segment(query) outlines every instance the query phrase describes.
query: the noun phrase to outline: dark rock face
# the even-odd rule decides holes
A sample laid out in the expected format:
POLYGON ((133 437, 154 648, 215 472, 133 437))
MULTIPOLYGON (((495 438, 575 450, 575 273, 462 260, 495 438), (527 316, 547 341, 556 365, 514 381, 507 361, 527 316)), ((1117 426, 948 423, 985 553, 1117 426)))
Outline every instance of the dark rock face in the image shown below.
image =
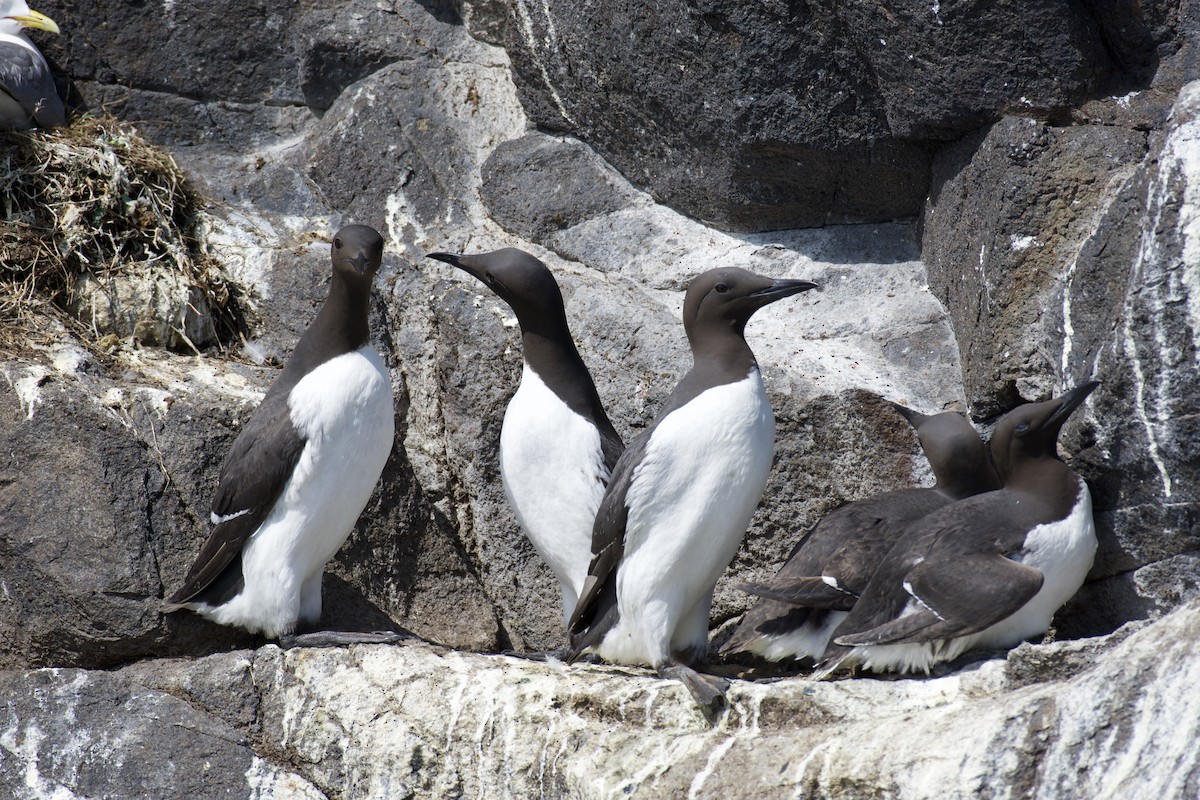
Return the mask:
MULTIPOLYGON (((76 796, 132 797, 139 791, 155 797, 248 797, 254 788, 284 789, 273 785, 275 769, 258 762, 243 730, 168 693, 150 689, 117 673, 76 670, 46 670, 27 674, 0 673, 0 689, 8 700, 0 714, 0 724, 12 735, 12 744, 0 749, 0 773, 11 796, 44 797, 66 790, 76 796), (20 782, 25 793, 16 791, 20 782)), ((249 662, 243 658, 240 670, 214 669, 210 702, 236 707, 241 695, 254 693, 249 680, 249 662)), ((292 790, 300 789, 304 781, 288 775, 292 790)))
POLYGON ((1088 466, 1102 483, 1103 497, 1097 508, 1098 523, 1112 534, 1098 560, 1097 572, 1113 574, 1188 552, 1200 551, 1200 366, 1200 265, 1195 256, 1196 209, 1193 200, 1200 174, 1195 143, 1200 127, 1200 89, 1193 83, 1181 92, 1166 130, 1138 171, 1129 179, 1081 249, 1069 295, 1073 338, 1063 360, 1067 374, 1077 375, 1090 368, 1112 385, 1097 402, 1096 452, 1088 466))
POLYGON ((958 334, 968 400, 975 418, 989 418, 1021 402, 1045 396, 1060 367, 1062 326, 1060 281, 1077 248, 1111 197, 1111 183, 1125 177, 1141 160, 1146 150, 1145 135, 1119 128, 1088 126, 1055 129, 1027 118, 1008 117, 981 134, 946 147, 935 162, 934 179, 923 222, 923 254, 932 288, 948 309, 958 334))
POLYGON ((1059 112, 1085 98, 1100 82, 1110 66, 1101 31, 1077 3, 1064 1, 1015 6, 985 0, 960 3, 900 3, 884 5, 846 2, 841 10, 856 51, 867 60, 883 100, 888 127, 893 135, 907 139, 952 139, 994 120, 998 112, 1006 110, 1042 115, 1059 112))
POLYGON ((928 142, 954 139, 1009 112, 1060 116, 1110 85, 1143 87, 1153 74, 1161 46, 1173 41, 1173 15, 1165 8, 1114 8, 1062 1, 1020 7, 986 2, 876 5, 853 2, 753 5, 718 0, 704 3, 608 4, 605 15, 569 3, 513 4, 505 38, 524 105, 535 122, 546 129, 575 133, 660 201, 729 230, 756 230, 913 216, 928 187, 928 142))
MULTIPOLYGON (((104 409, 87 394, 34 371, 11 383, 0 381, 0 415, 4 445, 0 574, 6 589, 0 615, 0 658, 7 667, 31 664, 109 666, 154 652, 189 650, 178 625, 164 625, 155 599, 162 597, 164 570, 187 559, 183 544, 164 533, 194 527, 198 516, 167 480, 168 469, 151 447, 146 417, 136 418, 136 400, 104 409), (21 385, 26 397, 20 400, 14 385, 21 385)), ((219 447, 230 420, 179 408, 178 412, 206 433, 206 447, 219 447)), ((210 625, 190 625, 190 635, 209 639, 215 647, 231 639, 210 625)), ((173 461, 205 462, 206 453, 171 448, 173 461)))
POLYGON ((546 243, 552 233, 628 206, 631 202, 627 192, 618 187, 614 176, 600 165, 591 150, 581 143, 570 140, 560 141, 538 133, 500 144, 483 165, 481 173, 481 194, 490 216, 504 228, 530 241, 546 243))
POLYGON ((48 40, 47 55, 69 66, 71 78, 185 96, 198 101, 221 99, 239 103, 296 102, 301 98, 286 89, 288 76, 296 72, 296 64, 289 50, 289 32, 297 20, 297 5, 283 0, 253 0, 242 7, 197 1, 170 4, 162 13, 150 13, 142 3, 112 4, 90 0, 67 3, 50 0, 39 9, 56 20, 63 35, 48 40))
POLYGON ((896 140, 888 129, 883 107, 867 65, 850 49, 845 23, 833 8, 817 5, 717 2, 696 3, 610 3, 603 14, 571 3, 516 4, 506 43, 526 111, 540 127, 575 133, 631 179, 666 204, 730 230, 763 230, 859 219, 887 219, 914 215, 925 192, 929 153, 919 145, 896 140), (862 192, 863 180, 873 183, 877 191, 862 192))

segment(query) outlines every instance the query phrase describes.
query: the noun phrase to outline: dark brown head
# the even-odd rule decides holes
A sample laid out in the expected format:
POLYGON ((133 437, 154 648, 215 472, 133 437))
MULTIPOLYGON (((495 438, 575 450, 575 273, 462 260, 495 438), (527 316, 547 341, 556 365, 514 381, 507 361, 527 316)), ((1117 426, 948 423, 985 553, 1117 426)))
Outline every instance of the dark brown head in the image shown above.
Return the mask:
POLYGON ((1100 384, 1096 381, 1091 381, 1048 401, 1021 405, 1006 414, 997 424, 993 432, 990 444, 991 453, 1000 476, 1007 484, 1023 464, 1039 459, 1050 458, 1057 459, 1057 440, 1063 425, 1069 417, 1100 384))
POLYGON ((688 337, 694 348, 706 336, 727 335, 730 330, 742 337, 747 322, 756 311, 775 301, 818 287, 815 283, 803 280, 772 279, 738 268, 711 269, 692 281, 686 292, 683 311, 683 321, 688 337))
POLYGON ((925 415, 895 403, 889 403, 912 425, 936 479, 936 488, 957 499, 1000 488, 1000 480, 988 456, 987 448, 976 430, 962 414, 953 412, 925 415))
POLYGON ((523 330, 527 332, 543 328, 548 324, 566 326, 563 299, 558 284, 550 271, 540 260, 525 252, 514 248, 505 248, 490 253, 471 255, 443 253, 430 253, 428 257, 448 263, 470 274, 482 282, 513 309, 523 330))
POLYGON ((331 247, 331 256, 334 274, 341 277, 351 286, 360 287, 364 285, 369 289, 381 264, 384 243, 380 234, 373 228, 363 225, 348 225, 339 230, 333 240, 331 247))

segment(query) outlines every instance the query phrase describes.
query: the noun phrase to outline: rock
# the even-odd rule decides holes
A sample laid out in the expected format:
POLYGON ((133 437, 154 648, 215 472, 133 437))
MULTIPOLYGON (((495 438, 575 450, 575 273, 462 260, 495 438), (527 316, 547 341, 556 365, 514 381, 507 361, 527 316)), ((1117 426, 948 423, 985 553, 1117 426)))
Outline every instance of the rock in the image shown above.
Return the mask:
POLYGON ((131 338, 146 346, 160 346, 175 350, 195 350, 214 344, 217 339, 216 328, 211 309, 202 290, 188 284, 187 280, 177 273, 159 272, 150 263, 140 273, 99 278, 88 273, 81 274, 73 287, 71 313, 100 338, 110 334, 122 339, 131 338))
POLYGON ((948 147, 936 159, 934 184, 923 221, 923 258, 928 268, 931 287, 949 310, 957 333, 969 404, 976 419, 990 418, 1021 402, 1049 397, 1061 372, 1061 284, 1078 247, 1110 202, 1113 189, 1132 173, 1145 154, 1145 137, 1135 132, 1105 127, 1053 128, 1025 118, 1009 117, 977 136, 948 147))
POLYGON ((225 100, 240 104, 297 102, 301 99, 290 79, 296 66, 289 52, 290 33, 297 19, 297 5, 283 0, 256 0, 248 7, 225 3, 190 0, 173 4, 161 14, 147 14, 142 6, 113 6, 92 0, 71 3, 49 0, 40 9, 57 21, 62 33, 47 43, 48 56, 69 67, 72 79, 119 85, 165 94, 185 95, 195 101, 225 100), (252 14, 261 24, 251 26, 229 22, 252 14))
MULTIPOLYGON (((148 406, 150 415, 166 413, 169 393, 119 389, 91 395, 47 368, 6 362, 0 388, 0 434, 4 442, 0 481, 4 524, 0 529, 0 582, 5 588, 0 606, 0 658, 5 667, 45 664, 111 666, 153 653, 198 652, 194 637, 211 639, 206 646, 221 646, 210 626, 192 626, 185 632, 165 623, 156 606, 162 595, 162 566, 186 558, 164 532, 193 528, 198 517, 174 489, 148 430, 134 416, 140 406, 148 406)), ((209 418, 210 435, 227 429, 219 418, 209 418)), ((197 410, 182 404, 174 410, 181 417, 194 417, 197 410)))
POLYGON ((507 30, 513 23, 512 4, 507 0, 451 0, 468 32, 474 38, 492 45, 503 46, 507 30))
POLYGON ((1129 619, 1155 619, 1200 596, 1200 554, 1184 553, 1157 560, 1145 566, 1087 583, 1064 607, 1056 619, 1055 630, 1058 637, 1071 639, 1099 635, 1116 629, 1129 619))
POLYGON ((483 215, 478 206, 478 174, 486 154, 500 142, 524 133, 524 121, 501 54, 460 36, 452 41, 444 31, 440 34, 440 49, 430 46, 419 58, 397 61, 346 90, 312 132, 298 157, 298 168, 319 187, 323 201, 351 219, 375 226, 389 237, 391 245, 412 260, 422 260, 426 252, 450 247, 445 238, 450 231, 468 230, 479 224, 483 215), (392 98, 387 104, 378 102, 379 97, 392 98))
POLYGON ((1117 195, 1117 199, 1081 247, 1065 310, 1070 312, 1070 337, 1063 353, 1064 368, 1075 375, 1091 367, 1112 385, 1099 399, 1094 412, 1106 422, 1095 431, 1095 449, 1088 460, 1089 471, 1104 482, 1106 500, 1097 510, 1113 531, 1097 566, 1108 574, 1200 548, 1200 368, 1200 264, 1191 255, 1198 217, 1190 200, 1200 186, 1200 82, 1182 89, 1163 137, 1117 195))
MULTIPOLYGON (((1191 84, 1181 92, 1165 134, 1143 158, 1140 137, 1117 129, 1071 128, 1059 131, 1021 120, 1005 120, 978 141, 955 146, 937 172, 950 176, 929 203, 923 233, 931 284, 952 311, 973 413, 982 418, 1095 376, 1103 382, 1085 418, 1070 424, 1062 443, 1092 487, 1101 545, 1092 576, 1110 576, 1197 549, 1197 466, 1200 456, 1196 448, 1197 334, 1194 265, 1183 253, 1195 216, 1181 200, 1198 180, 1194 154, 1200 84, 1191 84), (965 224, 972 236, 952 237, 947 231, 965 224)), ((1098 623, 1079 621, 1084 630, 1096 631, 1098 623)), ((1130 602, 1121 606, 1150 608, 1156 605, 1130 602)))
POLYGON ((929 152, 920 145, 896 139, 887 126, 883 105, 867 65, 852 51, 845 24, 835 8, 745 4, 716 0, 700 4, 623 2, 609 5, 605 15, 569 3, 515 4, 505 41, 525 110, 539 127, 575 134, 639 186, 665 204, 728 230, 768 230, 848 221, 887 220, 916 214, 928 183, 929 152))
POLYGON ((531 134, 521 138, 502 143, 494 150, 482 167, 482 197, 490 217, 507 230, 529 241, 545 244, 549 234, 624 208, 632 203, 631 193, 624 180, 603 165, 590 149, 577 141, 551 138, 540 134, 531 134))
POLYGON ((0 775, 6 788, 21 797, 83 796, 132 797, 142 793, 165 799, 198 796, 250 797, 257 791, 266 795, 316 799, 324 796, 295 772, 270 764, 256 755, 244 723, 254 720, 257 711, 248 658, 243 653, 188 662, 216 668, 213 673, 171 669, 170 662, 161 662, 152 678, 162 682, 182 673, 187 691, 207 683, 201 703, 190 692, 182 698, 151 688, 122 674, 69 669, 0 674, 0 684, 8 701, 0 717, 0 775), (250 714, 227 722, 219 718, 231 708, 245 708, 250 714))
MULTIPOLYGON (((849 2, 840 7, 850 42, 871 67, 892 134, 901 138, 952 140, 995 120, 1001 111, 1041 116, 1057 114, 1089 97, 1111 68, 1103 35, 1083 5, 1055 2, 1023 7, 981 2, 934 4, 903 3, 886 6, 849 2)), ((1142 43, 1132 30, 1133 46, 1142 43)))
POLYGON ((24 777, 33 797, 59 791, 116 797, 135 796, 150 786, 163 800, 196 795, 198 775, 235 797, 261 796, 262 787, 314 797, 486 796, 747 798, 805 796, 840 798, 886 795, 909 799, 1011 794, 1085 799, 1116 791, 1125 797, 1185 797, 1200 787, 1199 704, 1192 689, 1200 675, 1192 644, 1200 634, 1200 605, 1193 602, 1154 623, 1130 627, 1103 639, 1020 646, 1005 659, 987 660, 950 675, 930 679, 813 681, 796 677, 767 683, 732 682, 729 709, 710 727, 681 686, 637 670, 532 662, 446 651, 419 644, 283 651, 273 646, 188 661, 154 661, 107 673, 55 669, 0 674, 9 701, 0 713, 0 771, 24 777), (144 751, 173 753, 172 764, 145 775, 146 760, 128 756, 144 751))

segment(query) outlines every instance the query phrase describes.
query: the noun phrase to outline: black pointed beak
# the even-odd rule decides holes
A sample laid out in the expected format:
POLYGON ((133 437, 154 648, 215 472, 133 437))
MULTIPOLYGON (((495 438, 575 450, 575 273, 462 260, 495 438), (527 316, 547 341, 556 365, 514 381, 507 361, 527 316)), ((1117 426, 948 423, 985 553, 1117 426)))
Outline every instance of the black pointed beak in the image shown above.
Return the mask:
POLYGON ((428 253, 426 257, 444 262, 456 267, 461 267, 460 261, 464 257, 460 254, 457 254, 438 252, 428 253))
POLYGON ((1089 381, 1063 394, 1057 399, 1059 404, 1043 424, 1043 429, 1060 428, 1074 410, 1078 408, 1095 389, 1100 385, 1100 381, 1089 381))
POLYGON ((927 415, 922 414, 895 402, 886 400, 884 401, 908 421, 911 426, 917 427, 921 421, 925 419, 927 415))
POLYGON ((470 257, 462 254, 437 252, 428 254, 427 257, 447 263, 469 274, 478 279, 482 279, 481 275, 469 261, 470 257))
POLYGON ((806 291, 819 288, 817 284, 805 280, 783 279, 776 279, 768 286, 750 294, 749 297, 760 301, 760 306, 806 291))

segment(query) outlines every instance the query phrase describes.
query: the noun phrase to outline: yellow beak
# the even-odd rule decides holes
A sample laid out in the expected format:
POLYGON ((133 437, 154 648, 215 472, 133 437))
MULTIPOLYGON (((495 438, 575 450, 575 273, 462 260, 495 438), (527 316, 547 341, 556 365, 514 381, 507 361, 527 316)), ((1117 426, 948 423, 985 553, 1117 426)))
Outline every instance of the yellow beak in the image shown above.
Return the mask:
POLYGON ((57 24, 51 19, 43 14, 32 10, 26 15, 13 15, 10 18, 20 22, 26 27, 44 30, 55 34, 59 34, 60 30, 57 24))

